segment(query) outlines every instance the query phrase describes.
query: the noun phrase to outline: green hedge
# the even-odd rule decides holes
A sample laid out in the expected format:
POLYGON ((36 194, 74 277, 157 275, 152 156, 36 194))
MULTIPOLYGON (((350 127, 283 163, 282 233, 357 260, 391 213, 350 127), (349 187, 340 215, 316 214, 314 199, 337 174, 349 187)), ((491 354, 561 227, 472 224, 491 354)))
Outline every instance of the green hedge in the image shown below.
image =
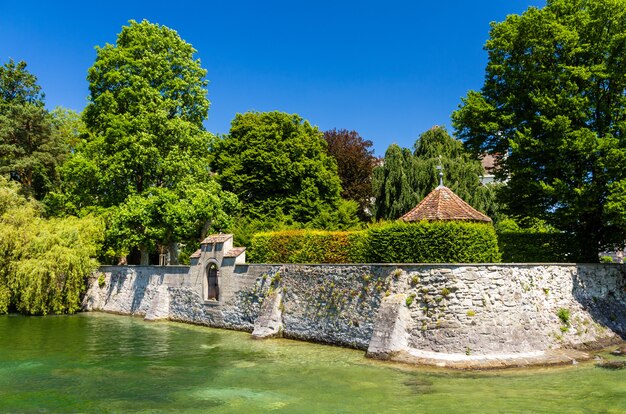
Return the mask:
POLYGON ((259 263, 444 263, 459 263, 498 262, 500 258, 495 231, 491 224, 460 222, 431 222, 409 223, 396 222, 374 226, 364 231, 352 232, 335 232, 299 230, 263 233, 259 233, 254 236, 249 250, 249 261, 259 263))
POLYGON ((519 232, 502 232, 498 233, 499 248, 502 253, 502 258, 503 262, 514 263, 551 263, 578 262, 578 256, 575 250, 577 244, 572 235, 560 233, 530 233, 521 231, 519 232))
POLYGON ((366 258, 368 262, 377 263, 490 263, 499 262, 500 258, 495 230, 491 224, 464 222, 428 222, 424 221, 419 223, 408 223, 398 222, 368 229, 366 258))
POLYGON ((250 262, 263 263, 344 263, 363 262, 362 250, 363 232, 338 232, 303 230, 288 230, 286 231, 257 233, 252 237, 251 245, 248 249, 248 258, 250 262))

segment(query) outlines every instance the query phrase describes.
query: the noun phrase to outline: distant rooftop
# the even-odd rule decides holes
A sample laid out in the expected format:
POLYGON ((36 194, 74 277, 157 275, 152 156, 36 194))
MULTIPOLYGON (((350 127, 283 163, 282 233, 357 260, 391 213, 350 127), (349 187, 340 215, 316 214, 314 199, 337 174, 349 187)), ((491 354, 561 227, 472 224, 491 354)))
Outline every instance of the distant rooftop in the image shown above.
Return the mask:
POLYGON ((439 220, 454 220, 463 221, 492 222, 491 218, 473 208, 448 188, 444 186, 439 186, 430 193, 414 208, 399 219, 408 222, 414 222, 424 220, 434 221, 439 220))

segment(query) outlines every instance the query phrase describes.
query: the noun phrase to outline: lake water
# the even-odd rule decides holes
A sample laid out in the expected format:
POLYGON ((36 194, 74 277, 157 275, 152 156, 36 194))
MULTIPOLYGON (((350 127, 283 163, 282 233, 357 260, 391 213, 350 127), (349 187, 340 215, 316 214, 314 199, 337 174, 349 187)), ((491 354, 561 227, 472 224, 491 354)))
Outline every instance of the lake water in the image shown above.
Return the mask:
POLYGON ((14 315, 0 316, 0 412, 132 412, 245 413, 268 412, 303 413, 626 413, 626 370, 609 370, 596 367, 593 362, 548 369, 465 372, 418 368, 369 360, 364 357, 365 352, 287 340, 254 341, 244 333, 165 322, 152 323, 136 318, 95 313, 70 316, 28 317, 14 315))

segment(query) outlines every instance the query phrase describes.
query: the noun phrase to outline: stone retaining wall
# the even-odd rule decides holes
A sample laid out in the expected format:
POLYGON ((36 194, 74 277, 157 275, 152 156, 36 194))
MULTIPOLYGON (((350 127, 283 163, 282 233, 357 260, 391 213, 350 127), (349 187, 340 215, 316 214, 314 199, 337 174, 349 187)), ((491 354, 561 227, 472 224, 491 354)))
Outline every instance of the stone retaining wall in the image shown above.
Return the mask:
POLYGON ((255 338, 279 336, 365 349, 371 357, 459 367, 481 367, 567 361, 574 357, 554 355, 554 351, 566 349, 590 349, 626 338, 626 266, 611 264, 529 264, 419 265, 415 264, 273 265, 238 264, 230 257, 219 255, 230 249, 207 246, 189 267, 104 267, 92 278, 84 303, 85 309, 144 316, 148 319, 165 319, 252 332, 255 338), (212 263, 219 264, 219 294, 217 300, 206 300, 207 285, 206 268, 212 263))

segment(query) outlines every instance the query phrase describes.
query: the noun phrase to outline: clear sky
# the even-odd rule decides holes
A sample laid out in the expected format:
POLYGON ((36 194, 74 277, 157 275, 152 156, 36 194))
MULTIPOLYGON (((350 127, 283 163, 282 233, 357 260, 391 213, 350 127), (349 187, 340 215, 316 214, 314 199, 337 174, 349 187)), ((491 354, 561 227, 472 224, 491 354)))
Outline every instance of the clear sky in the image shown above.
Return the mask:
POLYGON ((206 1, 63 1, 3 1, 0 5, 0 65, 10 59, 27 61, 30 72, 37 76, 45 94, 47 107, 64 106, 81 112, 87 102, 88 90, 86 75, 95 58, 94 46, 115 43, 116 36, 129 19, 146 20, 170 27, 195 48, 203 67, 208 70, 210 109, 206 128, 213 133, 227 133, 234 114, 252 110, 297 113, 321 129, 344 128, 358 131, 363 138, 372 140, 377 155, 382 155, 392 142, 410 148, 421 133, 434 125, 446 125, 451 132, 450 116, 468 90, 482 87, 487 56, 482 48, 488 36, 490 22, 504 20, 508 14, 521 13, 530 6, 543 7, 546 0, 404 1, 278 1, 274 0, 206 1))

